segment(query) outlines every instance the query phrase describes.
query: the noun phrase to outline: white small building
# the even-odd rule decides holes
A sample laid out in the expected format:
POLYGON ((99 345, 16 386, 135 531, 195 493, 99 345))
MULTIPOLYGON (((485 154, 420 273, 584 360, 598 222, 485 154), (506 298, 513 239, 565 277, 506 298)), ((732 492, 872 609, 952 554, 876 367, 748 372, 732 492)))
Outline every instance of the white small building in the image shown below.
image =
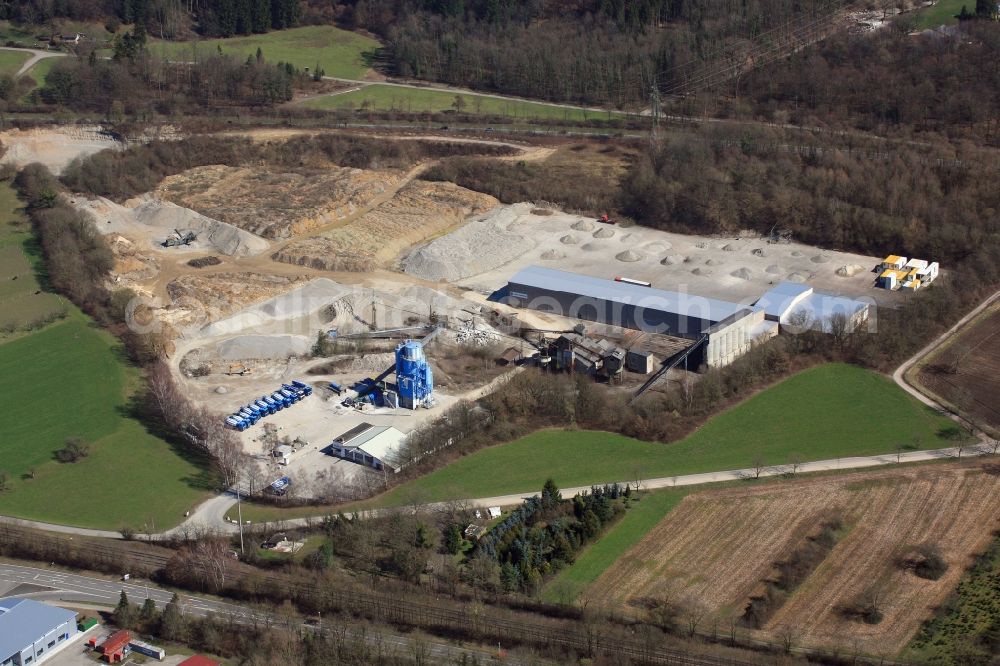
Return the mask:
POLYGON ((869 303, 845 297, 814 291, 812 287, 801 283, 782 282, 764 294, 757 302, 755 307, 763 310, 766 320, 778 322, 782 326, 793 332, 797 330, 817 330, 828 333, 834 332, 842 324, 846 331, 852 331, 866 321, 869 315, 869 303))
POLYGON ((362 423, 336 438, 329 447, 329 453, 337 457, 380 470, 384 469, 396 473, 401 469, 398 459, 406 434, 391 426, 377 426, 367 423, 362 423))
POLYGON ((501 517, 501 507, 497 506, 495 507, 489 507, 488 512, 490 519, 495 519, 501 517))
POLYGON ((30 599, 12 598, 0 600, 0 666, 24 666, 42 663, 50 654, 59 649, 77 634, 76 613, 30 599))
POLYGON ((279 464, 288 466, 289 462, 294 450, 292 446, 283 443, 274 449, 273 454, 279 464))

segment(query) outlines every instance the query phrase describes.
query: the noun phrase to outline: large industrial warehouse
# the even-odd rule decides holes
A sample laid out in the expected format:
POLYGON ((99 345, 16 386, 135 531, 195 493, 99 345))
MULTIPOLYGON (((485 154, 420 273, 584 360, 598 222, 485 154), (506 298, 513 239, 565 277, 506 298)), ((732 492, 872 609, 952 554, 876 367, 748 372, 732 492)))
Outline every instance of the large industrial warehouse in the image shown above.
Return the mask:
POLYGON ((504 299, 509 305, 533 309, 563 316, 649 332, 688 338, 703 346, 702 362, 709 367, 725 366, 747 351, 755 341, 778 335, 779 327, 805 322, 807 327, 829 332, 839 316, 850 329, 867 319, 869 305, 864 302, 827 294, 816 293, 810 286, 793 283, 781 283, 766 293, 755 304, 742 304, 680 292, 662 290, 634 281, 605 279, 530 265, 509 279, 504 299))

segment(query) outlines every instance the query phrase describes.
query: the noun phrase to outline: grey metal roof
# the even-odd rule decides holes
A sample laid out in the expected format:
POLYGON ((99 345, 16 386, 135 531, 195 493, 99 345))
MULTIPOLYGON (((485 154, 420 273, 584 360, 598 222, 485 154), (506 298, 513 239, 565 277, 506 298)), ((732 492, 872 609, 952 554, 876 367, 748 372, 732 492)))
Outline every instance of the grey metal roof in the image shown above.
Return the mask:
POLYGON ((779 319, 793 306, 813 290, 809 285, 791 282, 781 282, 763 295, 756 303, 756 308, 763 308, 766 316, 779 319))
POLYGON ((780 320, 782 324, 794 324, 799 317, 805 317, 804 322, 810 327, 829 333, 833 331, 834 316, 844 316, 849 321, 858 313, 869 307, 867 302, 830 294, 814 292, 798 303, 780 320))
POLYGON ((669 291, 536 266, 529 266, 519 271, 509 280, 509 284, 518 284, 540 289, 560 292, 576 296, 590 297, 625 304, 717 322, 727 318, 747 306, 735 303, 679 292, 669 291))
POLYGON ((0 600, 0 660, 5 659, 43 637, 47 632, 68 621, 75 622, 77 613, 29 599, 10 598, 0 600))

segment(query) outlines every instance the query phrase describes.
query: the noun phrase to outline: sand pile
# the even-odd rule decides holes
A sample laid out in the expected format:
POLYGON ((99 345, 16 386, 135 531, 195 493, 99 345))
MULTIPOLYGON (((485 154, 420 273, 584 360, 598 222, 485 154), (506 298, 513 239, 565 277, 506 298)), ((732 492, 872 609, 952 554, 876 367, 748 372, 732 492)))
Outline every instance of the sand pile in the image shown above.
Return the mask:
POLYGON ((801 257, 803 256, 802 252, 798 250, 795 250, 790 253, 790 256, 795 257, 801 257))
POLYGON ((203 215, 190 209, 147 195, 127 201, 123 206, 105 198, 88 199, 78 196, 72 199, 73 204, 92 218, 98 230, 103 233, 115 232, 127 236, 148 238, 154 247, 163 249, 162 242, 176 230, 196 232, 196 241, 185 248, 191 250, 208 249, 230 256, 252 256, 267 250, 270 245, 267 241, 246 231, 203 215))
POLYGON ((767 273, 772 274, 779 274, 783 272, 781 268, 777 264, 772 264, 765 269, 767 273))
POLYGON ((767 251, 763 248, 757 248, 751 251, 754 256, 762 257, 766 257, 767 255, 767 251))
POLYGON ((423 279, 455 281, 500 267, 534 248, 537 244, 528 237, 508 230, 526 205, 519 204, 515 206, 497 207, 482 218, 470 222, 460 229, 434 240, 409 254, 402 262, 403 272, 423 279))
POLYGON ((858 264, 852 264, 850 265, 842 266, 836 270, 836 275, 843 277, 852 277, 864 271, 864 267, 858 264))
POLYGON ((672 248, 672 244, 665 241, 655 241, 647 244, 641 248, 645 251, 652 254, 659 254, 672 248))
POLYGON ((616 260, 629 263, 634 262, 640 261, 645 257, 640 253, 633 250, 627 250, 616 255, 616 260))
POLYGON ((720 248, 724 251, 730 252, 734 252, 741 248, 734 244, 727 244, 720 248))
POLYGON ((571 245, 577 244, 579 242, 577 238, 571 234, 567 234, 560 238, 560 242, 564 244, 571 245))
POLYGON ((599 244, 591 242, 581 245, 581 249, 588 252, 601 251, 606 249, 599 244))
POLYGON ((659 264, 668 266, 677 264, 685 262, 685 256, 678 254, 669 254, 664 257, 659 264))
POLYGON ((742 267, 730 273, 731 276, 737 278, 744 280, 748 280, 752 279, 752 271, 745 267, 742 267))
POLYGON ((216 344, 216 355, 221 360, 232 361, 248 359, 283 359, 292 356, 304 356, 310 352, 313 342, 309 337, 300 335, 246 335, 229 339, 216 344))
POLYGON ((616 235, 614 230, 606 227, 603 227, 594 232, 593 237, 596 238, 601 238, 601 239, 614 237, 612 236, 616 235))
POLYGON ((797 272, 793 272, 786 277, 787 281, 793 282, 797 282, 801 283, 807 281, 807 276, 797 272))
POLYGON ((594 223, 587 220, 580 220, 571 225, 571 228, 578 231, 584 231, 588 232, 593 230, 595 226, 594 223))
POLYGON ((723 261, 715 259, 710 259, 706 260, 705 265, 710 266, 715 266, 720 265, 724 262, 723 261))
POLYGON ((709 276, 713 274, 714 270, 710 268, 699 268, 692 269, 691 273, 695 275, 702 276, 709 276))
POLYGON ((229 315, 241 308, 284 293, 297 284, 304 283, 308 278, 280 276, 243 272, 232 272, 207 275, 191 274, 178 277, 167 284, 166 289, 171 301, 169 308, 172 318, 178 325, 203 324, 229 315))
POLYGON ((821 255, 816 255, 811 258, 811 261, 815 263, 828 263, 831 259, 830 255, 823 254, 819 254, 821 255))
POLYGON ((541 259, 546 260, 556 260, 565 258, 565 253, 550 249, 546 251, 541 254, 541 259))

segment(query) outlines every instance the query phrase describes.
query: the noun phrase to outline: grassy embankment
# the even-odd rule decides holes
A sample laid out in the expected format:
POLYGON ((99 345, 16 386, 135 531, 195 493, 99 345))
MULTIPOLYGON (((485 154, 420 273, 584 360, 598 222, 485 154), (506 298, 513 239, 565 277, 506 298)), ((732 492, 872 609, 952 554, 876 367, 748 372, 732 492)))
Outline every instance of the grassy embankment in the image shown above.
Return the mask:
POLYGON ((202 40, 195 42, 170 42, 150 39, 149 48, 151 52, 166 55, 174 60, 191 61, 199 54, 208 56, 221 48, 222 52, 244 58, 255 55, 259 47, 268 62, 283 62, 290 63, 301 69, 309 68, 312 73, 317 65, 329 76, 356 79, 362 78, 369 69, 364 54, 376 50, 379 46, 378 42, 366 36, 329 26, 307 26, 252 36, 202 40))
MULTIPOLYGON (((201 463, 157 436, 129 414, 128 401, 140 385, 139 370, 125 363, 119 342, 70 305, 66 319, 30 332, 24 331, 0 338, 0 400, 6 407, 0 422, 0 471, 7 475, 9 488, 0 494, 0 514, 35 520, 113 530, 127 524, 134 528, 165 529, 182 521, 184 512, 206 496, 214 481, 201 463), (71 437, 80 437, 90 444, 90 455, 76 463, 59 463, 52 456, 71 437)), ((7 182, 0 185, 0 312, 22 318, 36 315, 38 308, 67 307, 59 297, 41 290, 36 271, 41 269, 41 260, 18 209, 19 204, 7 182)))
POLYGON ((391 111, 408 113, 460 111, 465 114, 500 116, 514 120, 523 119, 540 119, 573 122, 578 121, 620 119, 626 116, 619 113, 597 111, 532 102, 506 99, 481 95, 459 94, 444 90, 373 84, 354 91, 316 97, 303 101, 301 105, 308 108, 326 110, 345 109, 360 109, 382 112, 391 111), (456 96, 461 100, 460 110, 455 108, 456 96))
MULTIPOLYGON (((550 475, 562 487, 672 476, 751 467, 756 457, 771 465, 786 464, 794 455, 805 461, 893 452, 897 444, 925 448, 939 448, 950 444, 938 434, 954 424, 919 403, 882 375, 844 364, 828 364, 806 370, 758 394, 710 420, 690 436, 671 444, 644 442, 613 433, 589 431, 545 430, 465 456, 450 465, 398 487, 362 506, 393 506, 414 503, 536 492, 550 475)), ((330 510, 319 506, 284 509, 243 504, 243 516, 256 522, 322 514, 330 510)))

